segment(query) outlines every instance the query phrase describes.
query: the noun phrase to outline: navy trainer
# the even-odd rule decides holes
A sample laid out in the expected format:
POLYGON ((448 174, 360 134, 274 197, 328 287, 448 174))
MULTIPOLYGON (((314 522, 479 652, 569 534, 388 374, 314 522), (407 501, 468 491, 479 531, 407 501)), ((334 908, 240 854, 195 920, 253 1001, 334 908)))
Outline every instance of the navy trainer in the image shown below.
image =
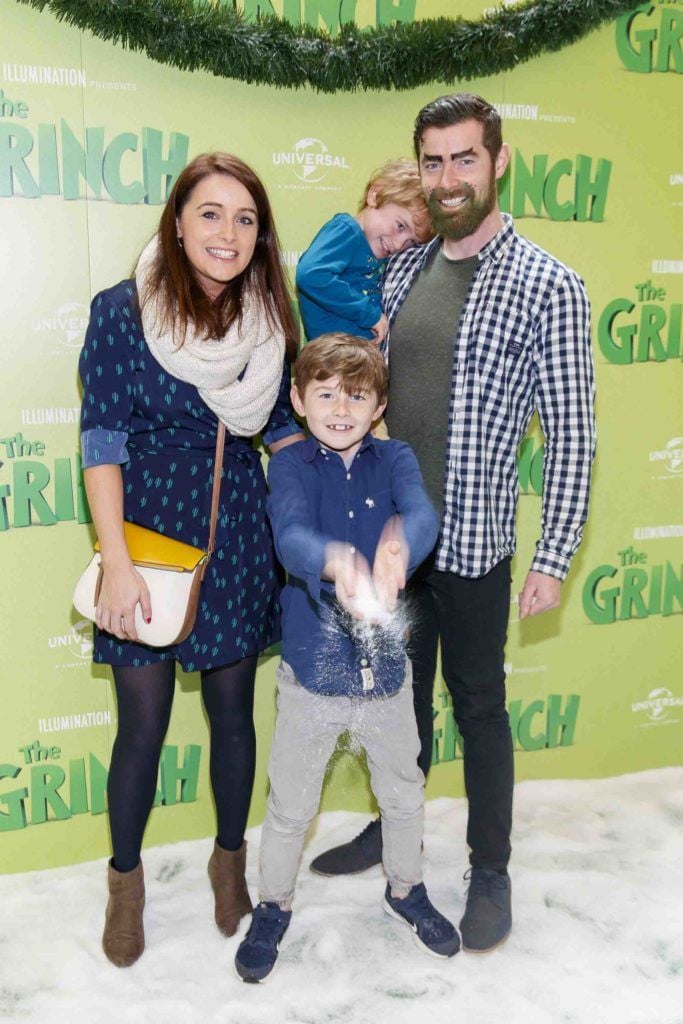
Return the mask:
POLYGON ((456 954, 460 948, 459 936, 452 923, 446 918, 431 904, 423 883, 413 886, 407 896, 402 899, 392 897, 390 884, 388 882, 384 899, 384 908, 387 913, 409 925, 413 931, 415 942, 427 952, 437 957, 447 958, 456 954))
POLYGON ((460 923, 464 950, 481 953, 489 951, 502 943, 508 936, 512 926, 511 903, 511 881, 507 873, 501 874, 492 870, 480 868, 471 868, 464 877, 469 883, 465 913, 460 923))
POLYGON ((288 927, 292 916, 291 911, 284 911, 275 902, 261 902, 253 909, 251 925, 246 936, 239 946, 235 959, 235 969, 238 976, 246 983, 258 983, 264 981, 271 973, 277 960, 280 942, 288 927))

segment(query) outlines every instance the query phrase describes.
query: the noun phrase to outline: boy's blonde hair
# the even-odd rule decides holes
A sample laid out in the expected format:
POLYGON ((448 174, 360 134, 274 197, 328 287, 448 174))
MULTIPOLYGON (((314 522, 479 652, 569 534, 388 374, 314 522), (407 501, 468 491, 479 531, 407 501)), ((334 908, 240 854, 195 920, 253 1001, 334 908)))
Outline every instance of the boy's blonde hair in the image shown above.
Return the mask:
POLYGON ((375 190, 377 207, 392 203, 408 208, 413 215, 417 239, 421 244, 430 241, 435 235, 430 219, 416 160, 402 158, 388 162, 374 173, 365 188, 362 201, 359 206, 359 213, 368 206, 368 196, 371 189, 375 190))
POLYGON ((368 341, 343 332, 330 332, 321 335, 304 346, 294 366, 295 383, 302 401, 307 387, 312 381, 322 381, 336 377, 342 389, 347 393, 358 391, 375 391, 379 404, 386 402, 388 386, 387 368, 384 360, 378 349, 368 341))

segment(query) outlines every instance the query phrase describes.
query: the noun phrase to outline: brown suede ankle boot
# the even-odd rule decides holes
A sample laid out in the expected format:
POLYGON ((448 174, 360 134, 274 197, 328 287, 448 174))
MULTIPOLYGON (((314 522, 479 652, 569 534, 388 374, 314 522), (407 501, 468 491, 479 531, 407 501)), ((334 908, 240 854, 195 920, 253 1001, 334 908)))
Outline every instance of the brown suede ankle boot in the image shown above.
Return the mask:
POLYGON ((110 863, 108 869, 109 900, 106 908, 105 925, 102 942, 104 951, 108 959, 117 967, 126 967, 131 965, 141 956, 145 945, 143 925, 143 912, 145 896, 142 862, 132 871, 122 873, 115 870, 110 863))
POLYGON ((233 852, 223 849, 215 840, 213 852, 208 863, 208 872, 215 898, 215 921, 220 931, 228 937, 235 934, 240 919, 250 913, 253 909, 247 888, 245 878, 246 851, 247 845, 245 840, 239 850, 233 852))

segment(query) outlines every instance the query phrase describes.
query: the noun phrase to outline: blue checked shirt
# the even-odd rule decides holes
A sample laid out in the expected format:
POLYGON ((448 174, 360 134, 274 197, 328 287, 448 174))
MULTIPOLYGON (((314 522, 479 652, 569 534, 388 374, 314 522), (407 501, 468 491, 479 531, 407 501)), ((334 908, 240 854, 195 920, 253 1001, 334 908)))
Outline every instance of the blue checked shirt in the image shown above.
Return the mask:
MULTIPOLYGON (((517 234, 511 217, 504 215, 504 227, 482 250, 457 328, 451 386, 442 525, 436 552, 436 569, 479 578, 515 550, 515 521, 518 490, 516 454, 535 409, 545 436, 542 530, 531 569, 562 579, 566 576, 587 516, 591 467, 595 449, 594 380, 590 333, 590 309, 584 286, 577 274, 537 246, 517 234)), ((442 241, 438 237, 426 245, 412 248, 389 259, 383 282, 383 306, 391 327, 418 273, 437 252, 442 241)), ((388 338, 384 352, 389 361, 390 346, 388 338)))

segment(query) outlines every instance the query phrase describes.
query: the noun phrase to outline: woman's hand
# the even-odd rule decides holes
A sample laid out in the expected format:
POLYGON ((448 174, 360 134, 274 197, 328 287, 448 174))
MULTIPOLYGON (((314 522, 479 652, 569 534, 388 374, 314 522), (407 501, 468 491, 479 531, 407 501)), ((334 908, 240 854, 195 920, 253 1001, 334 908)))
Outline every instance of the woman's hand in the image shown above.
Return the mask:
POLYGON ((152 611, 149 592, 144 580, 132 563, 126 546, 123 515, 123 485, 120 465, 105 464, 84 469, 84 478, 87 495, 100 546, 103 575, 96 610, 96 626, 122 640, 138 640, 135 624, 135 610, 139 603, 144 622, 151 622, 152 611))
POLYGON ((144 622, 151 623, 152 611, 150 597, 146 583, 132 563, 103 567, 102 583, 98 599, 95 622, 99 628, 123 640, 138 640, 135 624, 135 609, 139 603, 144 622))

